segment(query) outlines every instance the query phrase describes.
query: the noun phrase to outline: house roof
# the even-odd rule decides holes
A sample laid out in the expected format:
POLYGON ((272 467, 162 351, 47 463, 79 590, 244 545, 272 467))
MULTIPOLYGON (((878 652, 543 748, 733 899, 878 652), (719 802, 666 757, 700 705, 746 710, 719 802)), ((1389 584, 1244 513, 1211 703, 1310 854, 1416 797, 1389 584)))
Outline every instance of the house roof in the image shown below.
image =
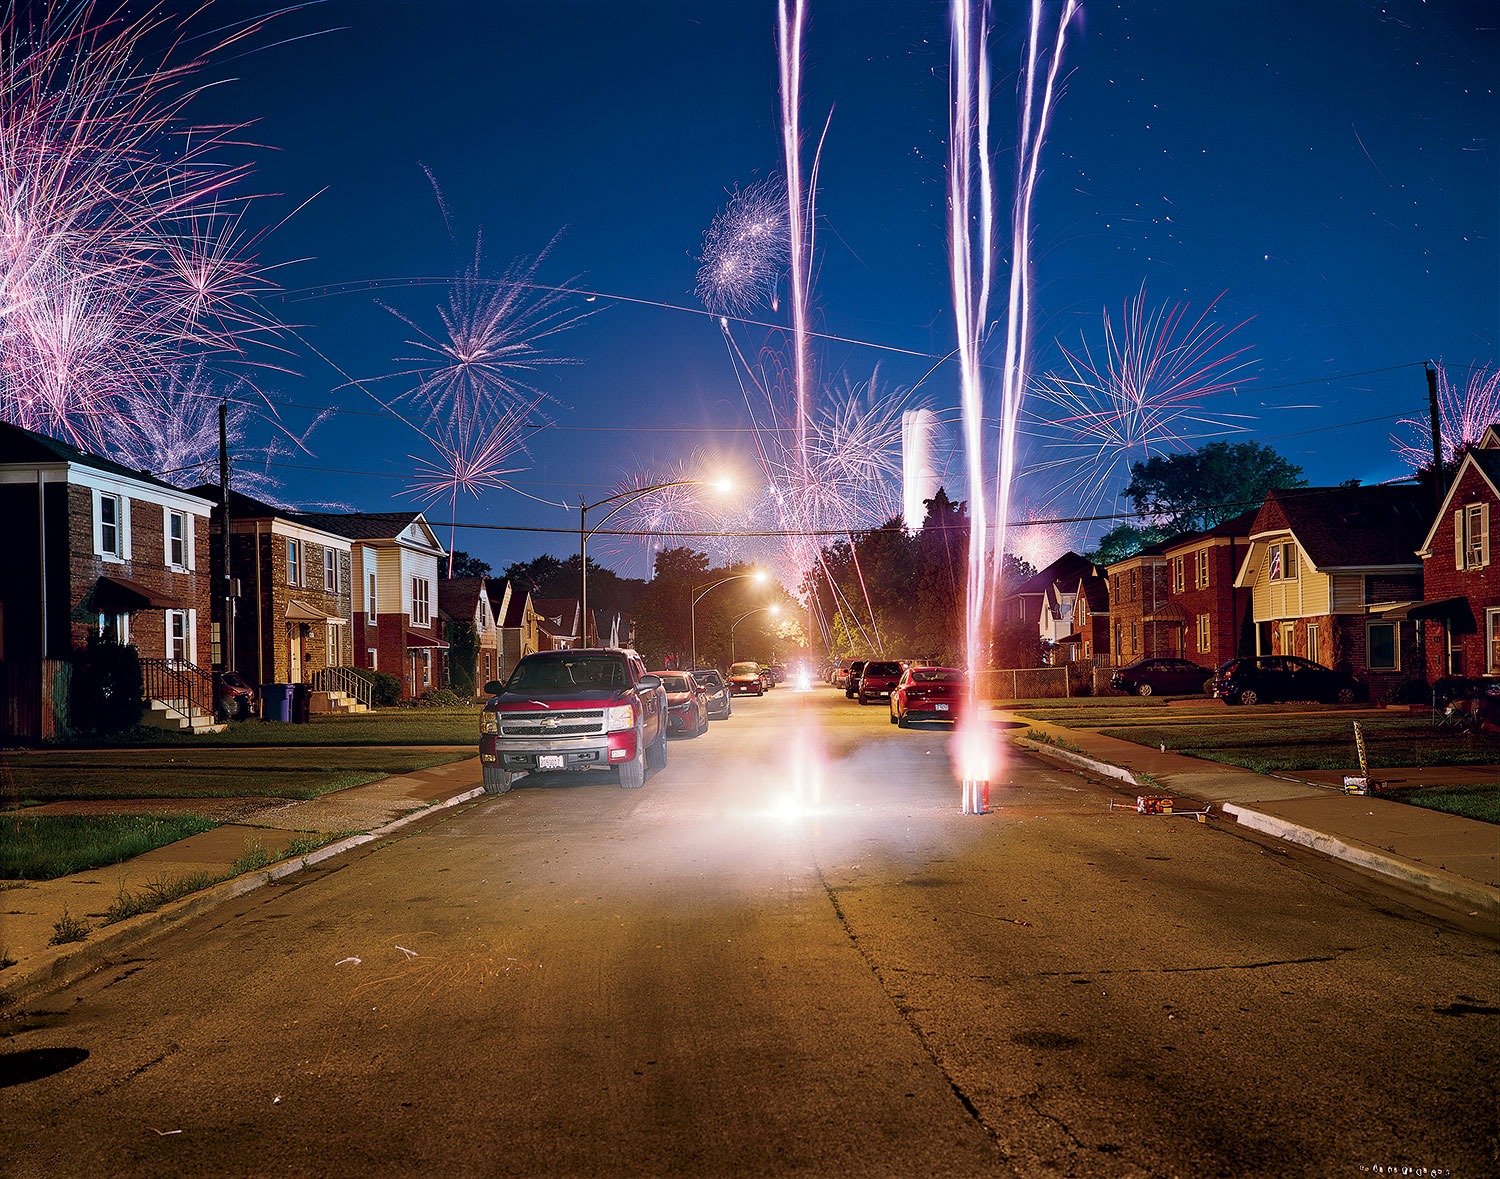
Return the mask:
POLYGON ((1043 594, 1049 586, 1059 583, 1072 584, 1093 571, 1094 565, 1084 557, 1069 551, 1004 595, 1004 597, 1043 594))
POLYGON ((501 626, 508 628, 520 628, 524 623, 526 610, 529 602, 535 610, 528 591, 513 588, 510 599, 501 626))
POLYGON ((1076 591, 1077 595, 1083 597, 1089 613, 1095 615, 1108 613, 1109 607, 1108 579, 1100 576, 1088 576, 1080 579, 1076 591))
POLYGON ((1182 535, 1165 542, 1163 547, 1164 551, 1181 547, 1195 545, 1209 539, 1228 537, 1249 537, 1261 508, 1254 508, 1234 516, 1203 532, 1182 535))
POLYGON ((133 469, 104 457, 86 452, 59 440, 0 421, 0 465, 22 465, 68 463, 131 479, 179 494, 192 494, 145 471, 133 469))
POLYGON ((481 589, 485 587, 486 579, 481 577, 472 577, 449 579, 440 577, 437 582, 439 607, 452 618, 472 619, 477 606, 481 589))
MULTIPOLYGON (((229 494, 230 515, 235 519, 272 519, 281 520, 343 540, 349 539, 346 535, 325 525, 322 521, 322 513, 317 520, 311 515, 272 504, 231 488, 229 494)), ((220 489, 218 485, 209 483, 196 486, 190 489, 190 494, 197 495, 215 504, 220 503, 220 489)))
MULTIPOLYGON (((1424 558, 1431 555, 1436 535, 1451 512, 1465 473, 1471 466, 1478 470, 1489 485, 1496 498, 1500 500, 1500 449, 1489 448, 1483 449, 1471 448, 1465 455, 1451 481, 1440 509, 1433 519, 1418 549, 1418 555, 1424 558)), ((1486 433, 1486 439, 1497 428, 1492 426, 1486 433)))
POLYGON ((421 512, 394 512, 390 513, 307 513, 299 517, 312 525, 351 539, 362 540, 395 539, 406 529, 418 521, 424 521, 421 512))
POLYGON ((1251 536, 1260 537, 1289 530, 1318 570, 1417 565, 1416 553, 1432 521, 1425 491, 1409 484, 1273 490, 1257 514, 1251 536))

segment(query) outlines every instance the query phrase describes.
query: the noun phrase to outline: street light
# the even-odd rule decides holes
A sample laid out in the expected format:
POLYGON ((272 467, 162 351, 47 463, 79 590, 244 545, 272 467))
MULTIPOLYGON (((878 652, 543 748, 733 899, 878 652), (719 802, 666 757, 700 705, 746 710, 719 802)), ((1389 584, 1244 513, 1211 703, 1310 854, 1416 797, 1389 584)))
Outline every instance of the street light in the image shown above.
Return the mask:
POLYGON ((696 634, 695 611, 697 602, 714 588, 730 581, 749 578, 763 583, 767 577, 766 571, 757 569, 750 572, 728 576, 702 587, 692 586, 693 595, 690 604, 691 650, 689 671, 696 669, 696 634))
POLYGON ((732 484, 726 477, 714 480, 688 479, 668 481, 645 487, 630 489, 588 504, 580 497, 580 566, 581 592, 580 645, 587 645, 588 617, 587 592, 587 565, 586 550, 587 540, 617 513, 636 499, 650 493, 678 486, 701 485, 711 485, 722 491, 728 491, 732 484), (615 507, 591 529, 587 528, 586 518, 588 512, 610 503, 616 503, 615 507))
POLYGON ((771 605, 749 611, 734 620, 730 628, 731 650, 731 662, 734 662, 734 630, 740 622, 754 614, 768 611, 774 615, 780 614, 780 605, 771 605))

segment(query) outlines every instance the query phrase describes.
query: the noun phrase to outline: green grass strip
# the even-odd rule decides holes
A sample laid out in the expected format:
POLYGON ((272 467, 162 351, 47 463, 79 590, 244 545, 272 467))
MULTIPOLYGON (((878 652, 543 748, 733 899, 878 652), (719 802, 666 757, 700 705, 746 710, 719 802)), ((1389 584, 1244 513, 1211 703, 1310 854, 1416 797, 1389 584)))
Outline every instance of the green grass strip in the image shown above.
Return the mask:
POLYGON ((118 863, 187 837, 211 830, 219 824, 197 816, 108 815, 104 816, 29 816, 12 814, 0 816, 0 877, 8 879, 47 880, 118 863))

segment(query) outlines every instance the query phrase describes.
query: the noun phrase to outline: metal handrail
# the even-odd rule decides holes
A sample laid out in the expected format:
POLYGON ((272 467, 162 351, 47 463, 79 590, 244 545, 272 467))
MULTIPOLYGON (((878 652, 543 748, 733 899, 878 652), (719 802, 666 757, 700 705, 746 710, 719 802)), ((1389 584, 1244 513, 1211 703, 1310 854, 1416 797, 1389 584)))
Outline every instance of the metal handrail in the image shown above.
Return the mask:
POLYGON ((367 708, 371 706, 373 687, 371 681, 350 667, 333 666, 320 669, 312 673, 309 683, 313 689, 321 691, 340 691, 354 698, 367 708))
POLYGON ((140 660, 144 693, 148 700, 155 700, 188 716, 195 712, 210 716, 215 715, 213 677, 210 672, 189 662, 169 659, 144 658, 140 660))

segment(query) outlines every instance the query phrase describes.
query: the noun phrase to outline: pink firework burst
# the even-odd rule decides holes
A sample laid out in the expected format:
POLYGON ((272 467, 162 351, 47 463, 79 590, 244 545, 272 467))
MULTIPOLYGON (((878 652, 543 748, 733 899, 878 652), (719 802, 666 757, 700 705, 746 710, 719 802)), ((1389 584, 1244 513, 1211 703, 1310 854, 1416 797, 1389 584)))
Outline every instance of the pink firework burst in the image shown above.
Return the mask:
POLYGON ((776 286, 789 263, 790 245, 786 191, 779 179, 769 178, 734 193, 726 207, 704 234, 703 252, 697 276, 696 294, 714 314, 740 316, 765 305, 776 306, 776 286))
MULTIPOLYGON (((1439 434, 1444 464, 1456 463, 1465 451, 1478 442, 1489 427, 1500 422, 1500 369, 1493 366, 1473 366, 1469 368, 1467 381, 1461 385, 1454 382, 1445 366, 1436 365, 1439 414, 1439 434)), ((1430 467, 1432 462, 1431 424, 1429 418, 1402 418, 1397 425, 1405 431, 1404 435, 1393 434, 1390 439, 1399 456, 1413 472, 1430 467)))
POLYGON ((1051 456, 1032 466, 1030 473, 1050 472, 1050 504, 1072 493, 1090 511, 1108 499, 1112 488, 1128 479, 1129 463, 1171 450, 1190 449, 1195 440, 1244 429, 1244 416, 1210 411, 1202 404, 1207 398, 1236 389, 1236 377, 1249 367, 1248 346, 1232 347, 1232 336, 1244 324, 1225 326, 1209 319, 1218 300, 1194 317, 1183 303, 1147 310, 1145 290, 1127 303, 1118 328, 1105 311, 1102 321, 1102 344, 1093 347, 1085 336, 1077 353, 1060 348, 1069 371, 1049 374, 1035 382, 1031 430, 1051 456))

